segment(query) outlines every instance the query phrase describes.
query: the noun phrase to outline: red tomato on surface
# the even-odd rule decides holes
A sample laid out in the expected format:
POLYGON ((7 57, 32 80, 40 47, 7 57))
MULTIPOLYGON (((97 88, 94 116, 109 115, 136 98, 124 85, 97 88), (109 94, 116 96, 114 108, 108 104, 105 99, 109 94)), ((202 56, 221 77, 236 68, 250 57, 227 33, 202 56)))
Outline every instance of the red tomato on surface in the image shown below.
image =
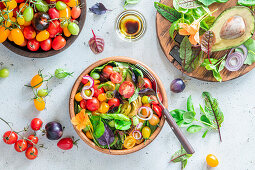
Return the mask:
POLYGON ((80 103, 80 107, 83 109, 86 109, 86 100, 83 99, 80 103))
POLYGON ((108 79, 109 79, 110 76, 113 72, 113 67, 109 65, 108 65, 104 67, 103 72, 103 76, 108 79))
POLYGON ((71 13, 72 18, 75 19, 79 18, 79 17, 81 14, 81 8, 78 6, 77 8, 76 6, 72 8, 71 13))
POLYGON ((3 137, 3 141, 7 144, 15 144, 13 143, 17 142, 18 138, 18 136, 16 132, 12 131, 8 131, 4 133, 3 137))
POLYGON ((48 13, 51 19, 54 19, 59 18, 59 11, 55 8, 50 8, 48 11, 48 13))
POLYGON ((99 94, 104 93, 104 89, 102 88, 98 89, 98 85, 94 85, 93 89, 94 87, 94 95, 93 96, 97 98, 99 94))
POLYGON ((27 159, 32 160, 36 158, 37 158, 38 154, 38 151, 36 147, 34 145, 33 147, 29 147, 26 151, 25 154, 27 158, 27 159))
POLYGON ((20 139, 22 140, 18 140, 15 144, 14 147, 17 152, 22 152, 26 150, 28 146, 27 141, 24 139, 20 139))
POLYGON ((118 84, 116 83, 121 83, 122 81, 122 77, 120 73, 114 71, 110 76, 110 79, 113 83, 118 84))
POLYGON ((28 139, 27 142, 29 145, 36 145, 38 142, 38 137, 33 135, 31 135, 26 139, 28 139))
POLYGON ((60 140, 57 144, 58 147, 63 150, 68 150, 72 148, 73 147, 73 143, 74 143, 72 139, 73 138, 64 138, 60 140))
POLYGON ((148 78, 144 78, 145 83, 144 86, 146 88, 151 88, 152 90, 152 84, 150 80, 148 78))
POLYGON ((121 104, 120 103, 119 99, 115 98, 111 99, 108 101, 109 106, 111 107, 114 106, 112 107, 117 107, 121 104))
POLYGON ((52 48, 55 50, 59 50, 63 48, 66 44, 66 40, 60 35, 59 35, 55 37, 52 43, 52 48))
POLYGON ((49 33, 51 38, 55 37, 56 34, 59 33, 60 22, 57 20, 53 20, 55 21, 50 22, 49 27, 48 26, 47 30, 49 33))
POLYGON ((120 85, 119 89, 119 93, 125 97, 125 98, 129 98, 133 95, 135 91, 135 87, 133 83, 129 81, 125 81, 120 85))
POLYGON ((86 102, 86 108, 91 111, 95 111, 99 109, 99 104, 100 106, 98 99, 94 97, 91 98, 93 99, 88 99, 86 102))
POLYGON ((35 118, 31 121, 30 125, 32 130, 37 131, 41 129, 39 128, 41 128, 43 123, 41 119, 37 118, 35 118))
POLYGON ((47 51, 49 51, 51 49, 52 41, 50 37, 49 39, 45 40, 41 42, 40 41, 40 46, 42 50, 47 51))
POLYGON ((26 26, 25 28, 24 26, 23 32, 24 36, 27 40, 31 40, 35 38, 36 37, 36 33, 35 29, 31 26, 26 26))
POLYGON ((29 40, 27 44, 27 48, 31 51, 35 51, 39 50, 40 46, 40 43, 35 39, 31 39, 33 40, 29 40))
POLYGON ((159 118, 162 116, 162 108, 158 105, 152 104, 152 108, 155 113, 157 114, 159 118))

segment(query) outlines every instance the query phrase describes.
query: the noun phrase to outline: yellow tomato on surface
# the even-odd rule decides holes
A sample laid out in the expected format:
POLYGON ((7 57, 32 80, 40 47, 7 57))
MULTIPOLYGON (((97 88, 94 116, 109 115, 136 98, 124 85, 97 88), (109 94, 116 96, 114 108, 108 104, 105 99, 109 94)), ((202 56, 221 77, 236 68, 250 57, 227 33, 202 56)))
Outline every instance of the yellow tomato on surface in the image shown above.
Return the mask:
POLYGON ((43 78, 38 74, 34 76, 31 81, 31 87, 35 88, 39 88, 42 84, 43 82, 43 78))
POLYGON ((45 100, 44 102, 43 98, 39 97, 35 99, 34 100, 34 104, 35 108, 39 111, 41 111, 45 109, 45 100))
POLYGON ((128 149, 130 149, 134 147, 136 143, 136 139, 132 136, 129 136, 125 138, 124 143, 124 147, 128 149))
POLYGON ((42 30, 44 31, 39 32, 36 37, 36 40, 40 42, 45 40, 49 38, 50 35, 48 31, 46 30, 42 30))
POLYGON ((77 93, 75 96, 75 100, 78 102, 82 101, 83 99, 81 95, 81 93, 77 93))
POLYGON ((12 29, 11 33, 13 38, 14 43, 18 45, 19 45, 23 44, 25 39, 24 40, 24 36, 22 32, 19 28, 14 28, 16 29, 12 29))
POLYGON ((217 167, 219 163, 219 162, 216 156, 212 154, 208 154, 210 155, 207 155, 206 160, 207 164, 212 167, 217 167))
POLYGON ((0 43, 3 43, 7 38, 10 34, 10 30, 9 30, 4 27, 0 26, 0 43))

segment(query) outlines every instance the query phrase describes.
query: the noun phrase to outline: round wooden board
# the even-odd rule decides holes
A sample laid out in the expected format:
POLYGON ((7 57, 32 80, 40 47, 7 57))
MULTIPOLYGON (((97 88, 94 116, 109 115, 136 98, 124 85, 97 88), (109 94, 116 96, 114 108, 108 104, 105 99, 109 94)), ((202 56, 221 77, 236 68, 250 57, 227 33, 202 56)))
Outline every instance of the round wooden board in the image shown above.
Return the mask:
MULTIPOLYGON (((66 42, 66 43, 65 47, 59 50, 54 50, 52 49, 46 52, 41 49, 35 52, 31 52, 27 47, 21 47, 12 42, 11 42, 8 40, 7 40, 2 44, 6 47, 13 52, 17 54, 25 57, 34 58, 43 58, 52 56, 62 52, 66 49, 71 46, 74 41, 76 40, 79 35, 75 36, 71 36, 67 38, 65 36, 66 42)), ((86 16, 86 0, 79 0, 82 6, 81 11, 81 15, 77 20, 79 23, 80 33, 82 30, 85 22, 86 16)))
MULTIPOLYGON (((183 72, 181 65, 169 54, 173 47, 177 45, 179 45, 170 37, 169 33, 169 29, 171 25, 171 22, 170 22, 157 12, 156 21, 156 26, 158 39, 164 53, 170 62, 178 69, 187 75, 191 77, 196 78, 200 80, 214 82, 216 81, 212 74, 212 71, 208 71, 204 68, 203 67, 199 67, 194 71, 191 73, 183 72)), ((252 70, 255 66, 255 63, 251 65, 244 65, 240 70, 235 72, 231 72, 225 69, 221 71, 221 75, 224 81, 232 80, 245 74, 252 70)), ((216 17, 222 12, 227 9, 233 6, 236 6, 237 0, 230 0, 226 3, 216 3, 212 4, 209 8, 212 12, 213 11, 218 8, 218 9, 213 15, 216 17)), ((223 56, 228 53, 228 49, 224 51, 216 52, 212 54, 212 58, 219 58, 223 56)), ((173 7, 173 1, 171 0, 161 0, 161 4, 162 3, 168 6, 173 7)))

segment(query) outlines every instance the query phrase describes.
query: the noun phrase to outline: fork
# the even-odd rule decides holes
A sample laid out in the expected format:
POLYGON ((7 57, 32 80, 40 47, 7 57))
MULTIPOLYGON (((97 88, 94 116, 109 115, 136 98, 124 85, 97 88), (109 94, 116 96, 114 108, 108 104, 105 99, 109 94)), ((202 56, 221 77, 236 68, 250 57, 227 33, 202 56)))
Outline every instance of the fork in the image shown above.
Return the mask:
POLYGON ((156 94, 155 94, 159 103, 162 107, 163 109, 162 111, 168 123, 182 145, 185 150, 188 154, 193 154, 195 152, 193 148, 175 121, 169 112, 167 108, 166 109, 159 98, 158 93, 158 85, 156 80, 152 74, 145 68, 139 64, 136 64, 135 67, 141 70, 144 74, 153 84, 156 90, 156 94))

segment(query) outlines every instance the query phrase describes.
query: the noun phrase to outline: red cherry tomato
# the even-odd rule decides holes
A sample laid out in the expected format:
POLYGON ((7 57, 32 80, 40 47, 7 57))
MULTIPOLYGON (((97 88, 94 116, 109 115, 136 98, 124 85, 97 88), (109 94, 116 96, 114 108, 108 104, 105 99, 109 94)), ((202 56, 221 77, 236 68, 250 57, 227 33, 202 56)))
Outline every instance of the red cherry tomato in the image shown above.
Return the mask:
POLYGON ((80 107, 83 109, 86 109, 86 100, 83 99, 80 103, 80 107))
POLYGON ((24 26, 23 32, 24 36, 27 40, 31 40, 35 38, 36 37, 36 33, 35 29, 31 26, 26 26, 25 28, 24 26))
POLYGON ((65 3, 69 3, 71 1, 69 0, 58 0, 56 1, 61 1, 65 3))
POLYGON ((41 42, 40 41, 40 46, 42 50, 47 51, 49 51, 51 48, 52 41, 49 37, 49 39, 45 40, 41 42))
POLYGON ((120 85, 119 89, 119 93, 125 97, 125 98, 129 98, 133 95, 135 91, 135 87, 133 83, 129 81, 125 81, 120 85))
POLYGON ((109 106, 112 107, 117 107, 121 104, 120 103, 119 99, 115 98, 111 99, 108 101, 109 106))
POLYGON ((97 98, 99 94, 104 93, 104 89, 102 88, 98 89, 98 85, 94 85, 93 89, 94 87, 94 95, 93 96, 97 98))
POLYGON ((48 11, 48 13, 51 19, 54 19, 59 18, 59 11, 55 8, 50 8, 48 11))
POLYGON ((81 14, 81 9, 78 5, 78 7, 76 6, 72 8, 71 13, 72 18, 75 19, 79 18, 81 14))
POLYGON ((26 139, 28 139, 27 142, 29 145, 36 145, 38 142, 38 137, 33 135, 31 135, 26 139))
MULTIPOLYGON (((13 17, 17 18, 17 12, 19 12, 19 8, 17 7, 13 9, 13 17)), ((16 0, 16 1, 17 1, 18 0, 16 0)))
POLYGON ((3 137, 3 141, 7 144, 15 144, 13 143, 17 142, 18 138, 18 136, 16 132, 12 131, 8 131, 4 133, 3 137))
POLYGON ((29 147, 26 151, 25 154, 27 158, 27 159, 32 160, 36 158, 37 158, 38 154, 38 151, 36 147, 35 146, 31 146, 33 147, 29 147))
POLYGON ((2 11, 5 7, 6 8, 4 4, 2 3, 4 2, 0 2, 0 8, 2 11))
POLYGON ((37 131, 41 129, 39 128, 41 128, 43 123, 41 119, 37 118, 35 118, 31 121, 30 125, 32 130, 37 131))
POLYGON ((56 34, 59 33, 60 22, 57 20, 53 20, 55 21, 50 22, 49 27, 48 26, 47 30, 49 33, 51 38, 55 37, 56 34))
POLYGON ((152 104, 152 108, 155 113, 157 114, 159 118, 162 116, 162 108, 158 105, 152 104))
POLYGON ((60 35, 59 35, 55 37, 52 43, 52 48, 55 50, 59 50, 63 48, 66 44, 66 40, 60 35))
POLYGON ((74 143, 72 139, 73 138, 64 138, 60 140, 57 144, 58 147, 63 150, 68 150, 72 148, 73 147, 73 143, 74 143))
POLYGON ((111 77, 110 76, 113 72, 113 67, 109 65, 108 65, 104 67, 103 72, 103 76, 107 78, 111 77))
POLYGON ((17 3, 21 3, 25 2, 25 0, 16 0, 17 3))
POLYGON ((26 150, 28 146, 27 141, 24 139, 20 139, 22 140, 18 140, 15 144, 14 147, 17 152, 22 152, 26 150))
POLYGON ((98 98, 92 97, 92 99, 88 99, 86 102, 86 108, 91 111, 95 111, 99 109, 99 105, 100 105, 98 100, 96 99, 98 98))
POLYGON ((116 83, 121 83, 122 82, 122 78, 121 74, 117 72, 113 72, 110 76, 110 79, 113 83, 118 84, 116 83))
POLYGON ((150 80, 148 78, 144 78, 145 83, 144 86, 146 88, 151 88, 152 90, 152 84, 150 80))
POLYGON ((31 39, 33 40, 29 40, 27 44, 27 48, 31 51, 37 51, 40 47, 40 43, 35 39, 31 39))

